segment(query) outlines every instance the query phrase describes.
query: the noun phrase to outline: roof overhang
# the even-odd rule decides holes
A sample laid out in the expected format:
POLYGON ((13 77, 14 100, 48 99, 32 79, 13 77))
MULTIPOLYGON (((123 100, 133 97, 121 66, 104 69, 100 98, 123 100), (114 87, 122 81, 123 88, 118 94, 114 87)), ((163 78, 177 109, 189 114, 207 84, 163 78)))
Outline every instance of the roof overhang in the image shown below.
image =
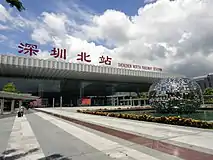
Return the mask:
POLYGON ((15 56, 0 55, 0 76, 21 77, 31 78, 52 79, 74 79, 83 80, 106 81, 122 82, 135 83, 152 83, 159 79, 171 77, 182 77, 184 76, 167 73, 161 72, 146 71, 138 70, 134 70, 119 68, 104 66, 98 66, 86 64, 74 63, 62 62, 54 60, 44 60, 36 58, 15 56))
POLYGON ((0 91, 0 98, 10 99, 25 100, 35 100, 40 98, 41 97, 33 96, 30 94, 15 93, 8 92, 0 91))

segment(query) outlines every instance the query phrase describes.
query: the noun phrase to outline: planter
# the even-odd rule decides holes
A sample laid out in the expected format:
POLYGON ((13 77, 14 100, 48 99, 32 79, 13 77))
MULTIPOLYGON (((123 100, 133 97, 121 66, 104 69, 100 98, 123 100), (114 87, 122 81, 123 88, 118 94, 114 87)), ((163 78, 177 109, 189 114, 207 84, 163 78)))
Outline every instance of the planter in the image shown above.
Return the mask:
MULTIPOLYGON (((110 109, 88 110, 88 109, 86 110, 77 110, 77 112, 81 113, 97 115, 104 116, 114 117, 128 119, 134 120, 145 121, 151 122, 168 124, 175 125, 185 126, 201 128, 213 129, 213 123, 199 120, 195 120, 190 118, 182 118, 178 116, 160 117, 156 117, 146 114, 138 115, 134 114, 120 113, 112 113, 110 109)), ((121 110, 123 109, 118 108, 116 110, 121 110)), ((129 110, 130 110, 134 108, 129 108, 129 110)), ((114 110, 116 109, 112 109, 114 110)))

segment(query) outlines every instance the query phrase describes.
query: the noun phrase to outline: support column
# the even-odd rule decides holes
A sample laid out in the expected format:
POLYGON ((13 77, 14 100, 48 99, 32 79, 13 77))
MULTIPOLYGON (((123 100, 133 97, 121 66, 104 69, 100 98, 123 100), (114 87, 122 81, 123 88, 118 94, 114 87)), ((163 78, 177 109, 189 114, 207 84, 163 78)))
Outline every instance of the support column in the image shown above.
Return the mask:
POLYGON ((131 98, 130 96, 130 105, 133 106, 132 96, 131 98))
POLYGON ((144 107, 146 104, 146 100, 144 98, 144 107))
POLYGON ((115 105, 114 104, 114 99, 111 95, 111 106, 115 105))
POLYGON ((104 99, 102 99, 102 106, 104 106, 104 99))
POLYGON ((14 113, 14 108, 15 100, 12 100, 11 103, 11 113, 14 113))
POLYGON ((70 107, 72 107, 72 100, 70 100, 70 107))
POLYGON ((119 98, 117 96, 117 106, 119 106, 119 98))
POLYGON ((112 84, 111 89, 111 94, 112 98, 111 96, 111 102, 112 104, 110 105, 115 106, 114 92, 115 92, 114 84, 112 84))
POLYGON ((138 103, 140 107, 141 105, 141 100, 138 100, 138 103))
POLYGON ((19 100, 19 110, 21 108, 22 104, 22 100, 19 100))
POLYGON ((60 96, 60 106, 61 108, 63 104, 62 97, 63 96, 60 96))
POLYGON ((81 89, 85 89, 84 88, 83 84, 84 86, 83 82, 80 82, 80 93, 78 103, 79 106, 81 106, 82 98, 84 94, 83 90, 81 89))
POLYGON ((0 100, 1 106, 0 104, 1 108, 0 107, 1 110, 1 114, 3 114, 4 110, 4 99, 2 99, 0 100))
POLYGON ((55 106, 55 98, 53 98, 52 105, 54 109, 55 106))
POLYGON ((93 101, 93 105, 96 106, 96 99, 94 97, 93 101))

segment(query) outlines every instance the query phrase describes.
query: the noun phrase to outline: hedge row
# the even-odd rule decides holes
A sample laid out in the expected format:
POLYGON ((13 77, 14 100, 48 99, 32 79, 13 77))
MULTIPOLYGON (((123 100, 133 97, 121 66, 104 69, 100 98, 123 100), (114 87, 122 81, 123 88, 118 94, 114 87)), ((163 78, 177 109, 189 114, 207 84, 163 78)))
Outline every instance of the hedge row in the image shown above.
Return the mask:
MULTIPOLYGON (((108 112, 112 111, 114 111, 118 110, 116 111, 122 110, 120 111, 125 110, 126 111, 127 110, 131 111, 132 110, 136 110, 151 109, 155 109, 152 107, 147 105, 147 106, 132 107, 124 107, 112 108, 108 107, 110 108, 105 108, 95 109, 91 111, 102 111, 106 112, 104 111, 110 111, 108 112)), ((86 111, 90 111, 92 110, 90 109, 86 109, 86 111)))
POLYGON ((204 128, 213 129, 213 123, 211 122, 209 122, 198 120, 193 119, 189 118, 182 118, 178 116, 174 116, 166 117, 165 116, 161 117, 154 117, 150 115, 146 114, 138 115, 134 114, 120 113, 112 113, 104 111, 98 110, 77 110, 77 112, 81 113, 97 115, 104 116, 114 117, 128 119, 134 120, 145 121, 151 122, 168 124, 175 125, 186 126, 193 127, 204 128))

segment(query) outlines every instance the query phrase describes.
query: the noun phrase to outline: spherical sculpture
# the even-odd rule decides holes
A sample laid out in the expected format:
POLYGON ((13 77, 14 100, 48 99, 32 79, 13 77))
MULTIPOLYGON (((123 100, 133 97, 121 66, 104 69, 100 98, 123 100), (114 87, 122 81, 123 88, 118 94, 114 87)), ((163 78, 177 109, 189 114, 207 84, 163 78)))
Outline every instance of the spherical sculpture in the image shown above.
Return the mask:
POLYGON ((154 107, 155 108, 157 112, 166 113, 188 113, 195 112, 200 106, 203 102, 202 92, 200 86, 194 81, 190 79, 186 78, 166 78, 168 79, 163 79, 158 82, 151 85, 149 89, 149 99, 150 105, 154 107))

